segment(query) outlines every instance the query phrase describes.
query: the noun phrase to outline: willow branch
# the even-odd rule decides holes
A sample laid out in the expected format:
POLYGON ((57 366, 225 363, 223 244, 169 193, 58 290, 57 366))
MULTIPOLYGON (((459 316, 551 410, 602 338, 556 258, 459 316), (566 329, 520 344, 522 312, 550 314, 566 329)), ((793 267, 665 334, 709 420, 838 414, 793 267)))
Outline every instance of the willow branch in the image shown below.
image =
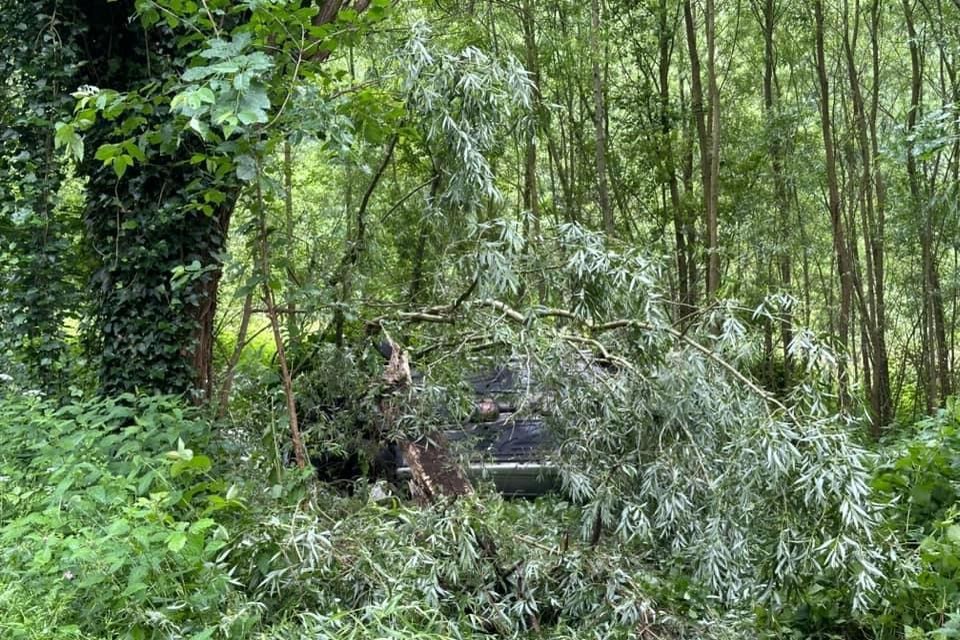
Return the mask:
MULTIPOLYGON (((655 326, 651 324, 629 319, 618 319, 595 325, 578 317, 574 312, 564 309, 542 307, 534 309, 527 315, 499 300, 489 298, 473 301, 470 305, 493 309, 515 323, 524 324, 532 317, 542 318, 551 317, 559 317, 576 321, 588 332, 594 335, 618 329, 633 327, 652 332, 663 331, 681 343, 697 351, 723 369, 741 383, 751 392, 786 414, 790 413, 790 409, 772 394, 764 389, 711 349, 670 326, 655 326)), ((454 319, 449 312, 454 305, 432 307, 422 312, 402 312, 393 316, 401 320, 454 324, 454 319)), ((568 342, 588 345, 596 349, 604 360, 625 368, 633 369, 632 365, 622 357, 612 354, 604 345, 594 338, 564 333, 559 337, 568 342)), ((381 317, 371 323, 378 324, 387 318, 381 317)))

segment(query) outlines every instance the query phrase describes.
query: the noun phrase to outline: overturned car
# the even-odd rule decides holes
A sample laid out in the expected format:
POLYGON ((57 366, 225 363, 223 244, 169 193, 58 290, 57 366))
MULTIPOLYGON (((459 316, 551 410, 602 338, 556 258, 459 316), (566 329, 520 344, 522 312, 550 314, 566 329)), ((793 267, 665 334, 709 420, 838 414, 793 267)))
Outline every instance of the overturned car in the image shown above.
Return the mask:
MULTIPOLYGON (((528 374, 518 367, 502 366, 469 379, 475 399, 473 412, 466 422, 443 429, 444 443, 459 460, 470 481, 492 481, 499 492, 507 496, 534 497, 555 490, 558 486, 558 474, 549 457, 555 446, 543 417, 535 411, 523 411, 521 405, 532 385, 528 374)), ((413 471, 399 448, 397 454, 397 477, 403 480, 411 479, 413 471)))
POLYGON ((318 479, 352 493, 355 481, 362 478, 409 487, 411 497, 420 501, 416 486, 426 468, 417 465, 424 462, 436 478, 452 479, 461 489, 439 490, 440 495, 470 492, 476 483, 492 482, 499 491, 508 496, 539 496, 560 487, 555 464, 557 444, 546 418, 543 385, 533 379, 529 365, 508 358, 503 360, 485 358, 441 371, 410 369, 406 354, 384 341, 363 354, 369 359, 359 365, 356 360, 348 362, 337 379, 317 378, 318 382, 304 384, 298 392, 297 407, 311 462, 318 479))

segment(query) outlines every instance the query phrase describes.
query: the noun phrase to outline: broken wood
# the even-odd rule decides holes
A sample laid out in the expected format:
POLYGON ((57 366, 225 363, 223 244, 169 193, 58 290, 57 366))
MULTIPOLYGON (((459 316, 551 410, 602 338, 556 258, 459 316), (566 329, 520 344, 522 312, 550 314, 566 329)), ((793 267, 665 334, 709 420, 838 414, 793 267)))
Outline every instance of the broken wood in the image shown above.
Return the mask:
MULTIPOLYGON (((401 441, 400 448, 412 476, 410 483, 411 496, 418 504, 425 505, 433 502, 442 497, 457 497, 473 494, 473 487, 461 468, 449 453, 448 443, 442 432, 434 432, 418 439, 401 441)), ((390 349, 389 360, 383 375, 385 387, 379 402, 381 414, 386 432, 397 424, 403 413, 403 407, 399 397, 412 384, 408 355, 406 351, 398 346, 388 335, 384 334, 390 349)))

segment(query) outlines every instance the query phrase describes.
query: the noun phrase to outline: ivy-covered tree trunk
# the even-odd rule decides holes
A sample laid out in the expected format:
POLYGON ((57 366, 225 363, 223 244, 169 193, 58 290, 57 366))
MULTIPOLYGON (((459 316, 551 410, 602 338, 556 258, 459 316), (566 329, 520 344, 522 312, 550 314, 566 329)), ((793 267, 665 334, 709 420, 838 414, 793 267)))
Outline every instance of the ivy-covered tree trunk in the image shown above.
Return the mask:
POLYGON ((66 170, 54 151, 54 123, 71 104, 67 86, 79 52, 56 38, 58 25, 51 2, 41 1, 6 4, 0 12, 0 142, 0 344, 0 373, 14 373, 30 386, 50 392, 63 391, 71 361, 65 327, 67 319, 75 316, 83 300, 76 292, 85 267, 78 244, 79 220, 74 203, 62 191, 66 170))
MULTIPOLYGON (((200 149, 188 139, 181 140, 172 156, 146 149, 146 160, 127 169, 122 179, 91 152, 111 140, 112 128, 98 124, 87 136, 88 153, 81 169, 89 176, 87 208, 85 218, 87 238, 99 261, 91 283, 94 290, 94 334, 102 389, 109 393, 138 390, 171 393, 192 393, 200 400, 210 395, 214 316, 222 255, 236 191, 224 177, 216 185, 225 196, 214 208, 198 206, 199 194, 210 185, 206 172, 189 161, 200 149)), ((77 78, 77 84, 125 92, 140 90, 168 75, 180 73, 182 64, 175 52, 173 34, 164 39, 161 27, 147 32, 135 19, 134 2, 77 2, 74 32, 89 61, 77 78)), ((145 111, 139 116, 160 123, 169 115, 162 105, 153 114, 145 111)), ((171 126, 164 134, 175 138, 181 133, 171 126)))
MULTIPOLYGON (((231 86, 240 87, 217 105, 233 110, 202 123, 194 116, 189 130, 170 88, 184 81, 191 58, 210 54, 232 61, 244 59, 261 71, 275 66, 263 52, 246 57, 237 53, 246 46, 248 34, 224 36, 230 26, 247 18, 245 13, 218 9, 216 20, 208 7, 187 10, 185 21, 195 12, 209 20, 210 39, 198 40, 175 29, 181 19, 160 19, 156 10, 147 6, 141 22, 134 0, 76 2, 76 32, 88 63, 81 68, 77 83, 91 85, 99 103, 105 89, 119 92, 117 115, 100 105, 98 122, 87 132, 88 155, 82 169, 91 178, 88 185, 87 234, 100 262, 93 279, 96 294, 94 321, 102 389, 108 393, 136 390, 191 394, 200 402, 212 397, 213 328, 222 260, 231 215, 238 194, 243 152, 237 150, 261 141, 260 125, 267 125, 271 103, 263 84, 252 88, 249 74, 236 73, 231 86), (212 125, 220 127, 222 136, 204 133, 212 125), (245 133, 231 135, 243 124, 245 133), (123 153, 112 154, 119 145, 123 153)), ((356 14, 365 11, 368 1, 323 0, 310 21, 318 29, 348 7, 356 14)), ((327 47, 299 44, 301 57, 312 47, 313 63, 322 62, 329 54, 327 47)))

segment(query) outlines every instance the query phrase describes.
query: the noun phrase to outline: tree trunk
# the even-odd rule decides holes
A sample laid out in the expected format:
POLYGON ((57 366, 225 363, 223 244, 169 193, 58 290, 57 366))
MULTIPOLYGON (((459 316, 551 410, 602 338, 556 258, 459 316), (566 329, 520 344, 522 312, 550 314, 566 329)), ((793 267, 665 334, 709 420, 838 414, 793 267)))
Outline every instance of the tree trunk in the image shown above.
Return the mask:
POLYGON ((705 198, 706 208, 706 234, 708 258, 707 279, 707 301, 715 300, 720 287, 721 270, 718 229, 720 142, 721 131, 719 86, 717 81, 715 23, 716 14, 714 0, 706 0, 705 18, 706 22, 706 38, 708 61, 707 67, 708 79, 708 102, 709 124, 708 128, 710 188, 709 198, 705 198))
MULTIPOLYGON (((401 441, 401 450, 412 475, 411 484, 411 495, 419 504, 427 504, 439 498, 469 495, 473 493, 472 485, 457 463, 449 454, 446 439, 442 432, 436 432, 423 439, 401 441)), ((380 399, 379 404, 385 433, 394 429, 404 412, 404 408, 399 398, 411 386, 411 376, 408 354, 387 336, 390 355, 383 377, 386 388, 380 399)))
POLYGON ((700 172, 703 195, 705 228, 706 234, 706 268, 707 276, 706 291, 707 303, 712 301, 718 282, 719 273, 718 262, 714 263, 715 245, 711 244, 711 236, 710 223, 712 219, 711 210, 713 194, 712 180, 713 176, 711 155, 712 141, 711 132, 707 126, 706 115, 704 107, 700 60, 697 45, 696 31, 691 0, 685 0, 683 7, 685 27, 690 63, 691 85, 691 111, 697 136, 700 160, 700 172), (717 271, 711 277, 711 272, 716 265, 717 271), (716 280, 712 279, 716 275, 716 280))
POLYGON ((539 237, 540 225, 537 144, 538 132, 542 110, 541 103, 540 73, 539 56, 536 39, 536 22, 535 9, 532 0, 524 0, 522 8, 522 20, 525 48, 526 65, 533 87, 533 109, 534 125, 528 133, 525 146, 524 175, 523 205, 533 221, 535 237, 539 237))
POLYGON ((920 234, 922 285, 927 338, 930 342, 927 347, 929 353, 927 378, 928 386, 928 407, 938 406, 951 393, 952 387, 949 373, 945 321, 934 239, 934 227, 931 213, 925 204, 920 184, 920 178, 911 137, 915 129, 922 102, 923 67, 917 33, 909 0, 903 0, 902 4, 906 23, 911 63, 911 96, 907 119, 908 144, 906 161, 908 180, 914 212, 920 216, 920 234))
POLYGON ((603 78, 601 73, 600 60, 602 54, 600 42, 601 14, 600 0, 592 0, 591 9, 591 27, 590 32, 593 85, 594 116, 595 138, 595 156, 598 187, 598 201, 602 218, 603 229, 608 236, 613 237, 615 233, 615 227, 612 208, 610 204, 606 155, 607 151, 606 128, 606 109, 603 78))
POLYGON ((671 42, 673 38, 673 30, 669 23, 667 0, 660 0, 657 10, 658 14, 658 72, 661 142, 663 151, 661 155, 665 177, 669 190, 675 241, 674 249, 678 288, 678 321, 688 316, 693 312, 692 287, 687 260, 687 227, 689 223, 681 197, 673 147, 673 132, 674 128, 670 112, 670 82, 671 42))
MULTIPOLYGON (((877 211, 877 183, 873 174, 873 146, 870 141, 870 131, 875 129, 875 123, 868 128, 867 113, 856 65, 855 54, 859 29, 860 2, 855 2, 852 31, 847 3, 844 2, 844 17, 843 42, 853 115, 853 125, 861 170, 857 187, 866 262, 866 289, 860 317, 863 334, 863 346, 867 356, 864 363, 865 384, 870 402, 873 434, 878 437, 880 428, 891 421, 892 415, 887 348, 885 339, 886 325, 884 298, 884 242, 880 217, 882 213, 877 211)), ((881 78, 874 76, 875 91, 881 78)), ((875 110, 871 108, 871 115, 875 116, 875 110)), ((878 44, 874 38, 874 48, 878 44)))
MULTIPOLYGON (((214 382, 213 365, 213 348, 216 340, 215 325, 219 286, 222 276, 221 264, 218 255, 211 256, 215 268, 200 285, 201 294, 195 312, 196 324, 192 363, 195 376, 196 401, 202 403, 210 402, 213 397, 214 382)), ((229 227, 236 200, 235 195, 228 198, 226 203, 221 206, 216 221, 215 233, 221 250, 226 247, 229 227)))
POLYGON ((301 469, 306 467, 308 456, 301 436, 292 375, 286 355, 286 350, 281 331, 281 326, 271 283, 271 273, 272 269, 265 206, 262 189, 263 176, 259 159, 257 157, 256 174, 256 212, 259 225, 259 243, 261 275, 263 282, 263 298, 273 335, 277 360, 280 367, 281 379, 285 397, 293 451, 297 466, 301 469))
MULTIPOLYGON (((686 261, 688 272, 687 280, 689 288, 690 308, 697 309, 699 296, 699 281, 700 273, 698 267, 697 254, 698 236, 695 216, 691 216, 688 211, 686 230, 686 242, 687 256, 686 261)), ((693 118, 685 118, 684 123, 683 143, 680 152, 681 163, 680 168, 680 182, 683 186, 683 194, 690 194, 693 189, 694 158, 693 145, 694 145, 693 118)), ((681 79, 678 83, 680 103, 680 113, 685 113, 689 110, 684 90, 684 85, 681 79)))
POLYGON ((815 22, 815 60, 818 83, 821 130, 824 144, 829 213, 833 237, 833 243, 840 284, 840 304, 837 318, 836 335, 840 352, 838 359, 838 383, 841 408, 849 408, 850 402, 847 374, 847 346, 849 337, 850 315, 853 291, 852 276, 845 230, 841 214, 841 204, 838 184, 829 89, 824 47, 824 14, 822 0, 814 0, 815 22))
MULTIPOLYGON (((777 246, 776 257, 781 287, 784 292, 790 293, 792 288, 792 261, 789 244, 790 214, 790 197, 784 170, 786 153, 782 142, 783 132, 778 130, 779 96, 777 90, 777 78, 775 41, 776 21, 775 0, 764 0, 760 15, 764 41, 764 63, 763 96, 767 125, 768 151, 770 158, 775 200, 781 239, 777 246)), ((788 309, 781 309, 780 330, 784 364, 784 385, 789 387, 792 369, 789 348, 792 339, 792 312, 788 309)))

